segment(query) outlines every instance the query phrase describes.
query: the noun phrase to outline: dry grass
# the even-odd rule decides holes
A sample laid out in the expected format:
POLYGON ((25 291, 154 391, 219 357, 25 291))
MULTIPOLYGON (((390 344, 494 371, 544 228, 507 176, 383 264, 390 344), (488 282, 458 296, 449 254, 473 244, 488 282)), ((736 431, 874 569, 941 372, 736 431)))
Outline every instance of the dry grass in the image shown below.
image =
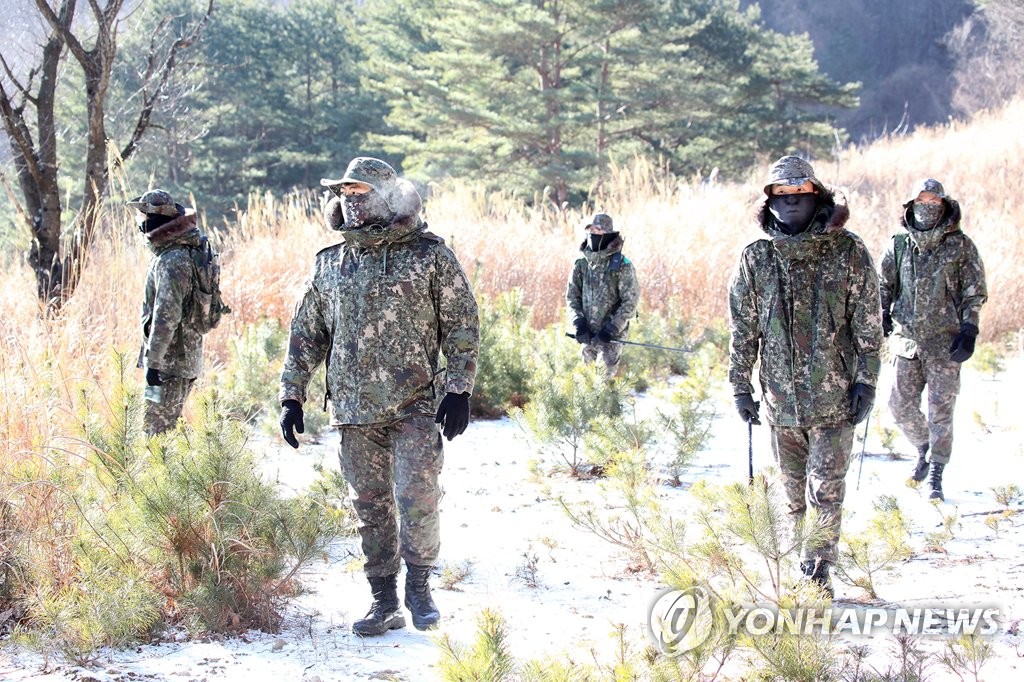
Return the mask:
MULTIPOLYGON (((516 193, 487 193, 462 182, 431 188, 426 212, 431 228, 454 246, 480 293, 492 294, 520 286, 539 326, 563 319, 565 280, 583 235, 578 225, 595 209, 611 213, 626 239, 625 252, 637 267, 643 290, 641 313, 656 312, 691 322, 698 329, 725 316, 727 281, 740 248, 761 234, 751 221, 753 204, 761 197, 758 169, 748 183, 728 184, 673 178, 652 164, 638 161, 616 169, 600 204, 580 210, 557 211, 549 207, 531 208, 516 193)), ((904 194, 918 176, 938 176, 964 206, 964 228, 976 241, 986 262, 992 297, 982 316, 982 334, 989 338, 1024 327, 1024 283, 1015 275, 1024 249, 1017 232, 1023 222, 1024 140, 1016 133, 1024 124, 1024 101, 1000 111, 981 115, 969 125, 953 124, 878 143, 867 149, 845 151, 837 161, 816 163, 822 181, 846 188, 853 214, 849 227, 862 236, 877 259, 893 230, 904 194)), ((119 209, 107 216, 88 270, 76 294, 57 320, 42 321, 33 300, 34 284, 26 267, 12 255, 0 276, 0 398, 3 402, 0 441, 6 455, 36 451, 66 434, 75 382, 105 382, 112 348, 133 349, 139 345, 138 309, 149 253, 135 232, 129 212, 119 209)), ((235 311, 207 338, 207 369, 213 372, 226 356, 226 341, 263 316, 287 321, 317 251, 338 238, 321 227, 317 195, 308 194, 281 199, 254 195, 240 220, 230 225, 203 225, 221 241, 225 298, 235 311)))

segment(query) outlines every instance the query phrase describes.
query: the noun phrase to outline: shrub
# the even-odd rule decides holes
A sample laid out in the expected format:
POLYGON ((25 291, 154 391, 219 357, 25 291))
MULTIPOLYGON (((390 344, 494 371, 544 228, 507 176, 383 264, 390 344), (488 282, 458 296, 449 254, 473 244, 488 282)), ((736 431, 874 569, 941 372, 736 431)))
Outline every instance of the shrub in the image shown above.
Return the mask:
MULTIPOLYGON (((228 361, 214 375, 213 383, 220 391, 220 400, 231 417, 255 424, 263 424, 264 430, 276 435, 279 404, 278 395, 282 365, 288 340, 288 330, 277 319, 263 318, 253 324, 247 325, 239 336, 228 340, 228 361)), ((304 412, 305 434, 307 438, 315 438, 328 424, 327 414, 323 409, 325 390, 325 371, 321 368, 314 375, 308 388, 304 412)))
POLYGON ((11 544, 4 547, 8 597, 21 614, 19 639, 49 654, 59 653, 77 662, 90 662, 99 646, 119 646, 145 636, 162 622, 180 622, 200 631, 235 632, 251 626, 271 630, 278 627, 280 606, 295 590, 294 574, 346 528, 348 510, 332 504, 331 486, 320 485, 310 495, 286 499, 258 476, 243 425, 226 415, 212 388, 195 397, 194 423, 180 422, 176 430, 148 439, 141 436, 141 392, 129 379, 126 354, 117 354, 109 398, 87 389, 79 392, 75 441, 43 448, 44 456, 23 459, 2 473, 0 504, 17 531, 6 533, 11 544))
POLYGON ((527 432, 542 450, 560 457, 566 464, 571 475, 577 478, 581 474, 584 440, 594 421, 603 415, 616 414, 620 409, 620 396, 617 386, 605 377, 603 369, 595 366, 579 364, 568 373, 550 375, 546 384, 538 388, 533 400, 522 409, 513 410, 512 415, 527 432))
POLYGON ((522 293, 518 288, 498 294, 495 298, 480 297, 480 350, 473 399, 473 413, 487 416, 496 416, 504 413, 510 407, 522 407, 530 397, 530 380, 534 370, 534 352, 536 332, 531 326, 532 311, 523 304, 522 293))

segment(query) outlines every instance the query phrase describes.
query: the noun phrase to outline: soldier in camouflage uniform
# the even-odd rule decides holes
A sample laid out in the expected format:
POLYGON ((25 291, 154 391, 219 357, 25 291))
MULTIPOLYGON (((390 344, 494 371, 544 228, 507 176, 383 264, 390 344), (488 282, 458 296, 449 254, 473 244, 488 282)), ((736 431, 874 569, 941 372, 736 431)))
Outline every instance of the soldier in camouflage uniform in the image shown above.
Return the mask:
POLYGON ((317 253, 315 267, 292 319, 288 349, 281 380, 282 432, 287 443, 299 447, 294 432, 303 433, 303 405, 312 372, 325 361, 332 422, 342 434, 339 454, 342 471, 352 490, 373 601, 367 616, 353 624, 353 632, 368 637, 406 626, 396 591, 401 558, 406 562, 405 601, 417 629, 436 628, 440 615, 431 597, 428 578, 439 551, 439 479, 443 458, 441 425, 448 441, 463 432, 469 423, 469 400, 474 384, 479 345, 478 309, 471 287, 454 253, 420 220, 421 199, 413 186, 382 160, 360 156, 352 161, 341 179, 320 181, 337 195, 324 206, 327 227, 340 231, 345 241, 317 253), (442 351, 448 366, 439 366, 442 351))
POLYGON ((622 254, 623 238, 613 228, 612 218, 608 214, 599 213, 583 226, 589 237, 580 245, 581 256, 575 262, 568 282, 566 298, 575 329, 575 338, 582 346, 583 361, 590 363, 601 357, 610 376, 616 375, 623 344, 617 341, 627 332, 631 318, 636 314, 640 293, 639 286, 633 263, 622 254))
POLYGON ((149 435, 161 433, 174 427, 182 412, 185 401, 202 367, 203 338, 188 314, 195 286, 193 249, 199 246, 201 236, 194 211, 174 202, 169 193, 156 188, 126 203, 139 211, 138 225, 154 255, 148 269, 141 317, 143 337, 138 366, 145 369, 147 387, 144 414, 144 431, 149 435))
POLYGON ((745 246, 731 280, 729 296, 731 331, 729 378, 741 419, 759 425, 759 403, 754 401, 751 376, 755 362, 760 359, 759 380, 771 430, 771 441, 789 503, 789 513, 796 527, 803 522, 808 501, 824 525, 825 536, 819 543, 804 545, 801 567, 805 575, 832 596, 829 568, 836 561, 847 470, 851 459, 854 425, 866 418, 872 406, 880 362, 881 328, 880 310, 875 290, 877 279, 870 254, 857 236, 842 228, 850 216, 843 195, 818 181, 809 162, 789 155, 772 164, 756 221, 767 237, 745 246))
POLYGON ((981 307, 987 299, 984 267, 973 241, 960 230, 961 211, 958 202, 947 196, 940 181, 925 178, 916 184, 901 211, 902 231, 891 239, 880 265, 880 292, 884 334, 889 337, 897 375, 888 404, 899 427, 917 449, 918 459, 911 477, 920 483, 929 473, 928 453, 930 449, 930 498, 944 500, 941 475, 951 456, 954 406, 959 389, 961 363, 973 355, 981 307), (921 411, 921 396, 927 384, 928 418, 921 411))

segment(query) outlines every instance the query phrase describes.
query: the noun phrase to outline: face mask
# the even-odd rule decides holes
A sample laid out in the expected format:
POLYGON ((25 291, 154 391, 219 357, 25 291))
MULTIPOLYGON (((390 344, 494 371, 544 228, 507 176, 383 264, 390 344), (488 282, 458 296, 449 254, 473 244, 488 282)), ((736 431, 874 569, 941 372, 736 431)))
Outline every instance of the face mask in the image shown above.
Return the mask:
POLYGON ((140 214, 136 216, 136 221, 139 231, 143 233, 147 233, 154 229, 174 220, 176 218, 157 214, 140 214))
POLYGON ((610 233, 608 234, 589 234, 588 237, 590 245, 592 251, 597 252, 607 248, 616 237, 618 233, 610 233))
POLYGON ((396 216, 383 197, 374 190, 361 194, 345 195, 341 196, 342 211, 346 227, 350 229, 359 229, 371 225, 389 225, 396 216))
POLYGON ((932 229, 937 226, 945 211, 945 206, 941 203, 913 203, 913 209, 914 223, 913 227, 921 231, 927 231, 932 229))
POLYGON ((778 223, 781 230, 788 235, 793 235, 801 233, 807 229, 818 208, 818 195, 812 192, 795 194, 773 195, 769 198, 769 210, 778 223))

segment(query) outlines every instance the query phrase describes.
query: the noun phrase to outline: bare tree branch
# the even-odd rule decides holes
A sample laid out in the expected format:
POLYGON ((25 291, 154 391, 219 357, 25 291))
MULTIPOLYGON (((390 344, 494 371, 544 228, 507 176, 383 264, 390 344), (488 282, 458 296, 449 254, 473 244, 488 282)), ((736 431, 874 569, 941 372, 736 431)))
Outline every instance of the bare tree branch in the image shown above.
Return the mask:
POLYGON ((120 155, 122 160, 127 160, 137 150, 139 141, 146 130, 149 126, 154 108, 177 63, 178 52, 193 45, 200 35, 211 15, 214 8, 214 0, 208 0, 208 6, 203 16, 193 27, 187 36, 179 39, 172 45, 161 67, 159 76, 152 91, 147 93, 147 87, 151 82, 155 69, 155 44, 151 41, 150 53, 147 58, 147 67, 146 78, 142 87, 143 105, 129 140, 122 149, 120 155))
POLYGON ((70 28, 76 7, 76 0, 63 0, 59 17, 48 4, 46 0, 35 0, 37 7, 50 26, 59 36, 79 62, 83 64, 89 60, 89 55, 76 36, 71 33, 70 28))

